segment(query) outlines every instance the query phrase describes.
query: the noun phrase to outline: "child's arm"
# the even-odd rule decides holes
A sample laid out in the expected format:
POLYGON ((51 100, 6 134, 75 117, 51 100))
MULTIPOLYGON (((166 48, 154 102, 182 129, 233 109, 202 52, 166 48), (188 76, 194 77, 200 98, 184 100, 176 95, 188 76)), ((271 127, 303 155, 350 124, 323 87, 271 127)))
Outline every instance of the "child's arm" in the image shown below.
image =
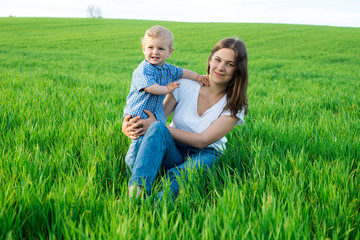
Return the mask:
POLYGON ((152 94, 157 95, 165 95, 171 93, 177 88, 179 88, 180 83, 178 82, 171 82, 166 86, 162 86, 158 84, 154 84, 148 87, 144 88, 145 91, 152 94))
POLYGON ((187 69, 183 69, 183 73, 182 78, 190 79, 198 82, 202 85, 210 85, 206 75, 201 75, 192 71, 191 71, 187 69))

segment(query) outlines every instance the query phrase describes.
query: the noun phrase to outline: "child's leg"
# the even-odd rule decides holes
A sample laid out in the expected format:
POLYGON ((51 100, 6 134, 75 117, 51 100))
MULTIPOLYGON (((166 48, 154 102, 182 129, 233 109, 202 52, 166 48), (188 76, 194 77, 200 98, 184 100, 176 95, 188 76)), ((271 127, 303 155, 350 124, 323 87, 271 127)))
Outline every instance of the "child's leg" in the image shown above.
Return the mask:
POLYGON ((140 146, 143 138, 143 136, 141 136, 136 140, 132 140, 126 155, 125 158, 125 162, 130 172, 129 174, 131 175, 132 170, 133 166, 134 163, 140 146))
MULTIPOLYGON (((143 136, 141 136, 136 140, 132 140, 127 153, 125 157, 125 162, 127 166, 128 174, 129 175, 131 176, 132 171, 135 160, 140 146, 143 138, 143 136)), ((133 183, 130 184, 130 179, 129 182, 129 195, 130 197, 134 197, 134 194, 135 186, 131 184, 133 183)), ((136 198, 138 198, 141 192, 141 189, 142 187, 138 185, 136 188, 136 198)))

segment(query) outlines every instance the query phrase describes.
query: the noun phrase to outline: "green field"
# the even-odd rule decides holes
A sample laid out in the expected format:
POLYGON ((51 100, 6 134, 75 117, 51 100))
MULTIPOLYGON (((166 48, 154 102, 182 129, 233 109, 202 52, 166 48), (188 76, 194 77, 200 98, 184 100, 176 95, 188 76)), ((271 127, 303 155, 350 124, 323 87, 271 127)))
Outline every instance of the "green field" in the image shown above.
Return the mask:
POLYGON ((12 18, 0 18, 0 239, 100 239, 328 239, 360 239, 360 28, 353 28, 276 24, 192 23, 99 19, 12 18), (228 134, 227 152, 209 173, 190 174, 188 181, 183 183, 180 194, 174 202, 166 198, 162 203, 154 203, 148 199, 135 200, 128 197, 126 168, 123 160, 130 142, 121 132, 122 114, 133 71, 143 58, 140 40, 146 29, 159 23, 173 31, 175 38, 175 50, 168 62, 204 74, 209 53, 217 41, 225 37, 238 37, 246 43, 249 56, 249 112, 244 125, 238 126, 228 134))

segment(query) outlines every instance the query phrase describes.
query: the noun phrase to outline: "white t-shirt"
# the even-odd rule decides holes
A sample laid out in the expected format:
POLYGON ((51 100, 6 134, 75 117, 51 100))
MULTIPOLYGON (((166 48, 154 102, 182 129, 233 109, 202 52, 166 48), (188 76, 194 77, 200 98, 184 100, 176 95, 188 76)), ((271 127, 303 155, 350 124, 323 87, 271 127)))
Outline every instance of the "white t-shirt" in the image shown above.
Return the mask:
MULTIPOLYGON (((201 85, 195 81, 184 79, 180 79, 179 82, 181 83, 180 88, 175 89, 173 94, 177 102, 177 105, 173 113, 173 121, 170 126, 183 130, 191 132, 200 133, 206 129, 218 118, 223 115, 231 115, 230 110, 223 111, 223 109, 227 103, 225 94, 215 105, 210 108, 201 116, 198 114, 197 109, 198 98, 201 85)), ((208 147, 212 147, 222 152, 226 149, 225 145, 227 141, 225 136, 213 144, 208 145, 208 147)), ((237 122, 237 126, 243 124, 244 115, 244 111, 240 111, 235 116, 240 120, 237 122)))

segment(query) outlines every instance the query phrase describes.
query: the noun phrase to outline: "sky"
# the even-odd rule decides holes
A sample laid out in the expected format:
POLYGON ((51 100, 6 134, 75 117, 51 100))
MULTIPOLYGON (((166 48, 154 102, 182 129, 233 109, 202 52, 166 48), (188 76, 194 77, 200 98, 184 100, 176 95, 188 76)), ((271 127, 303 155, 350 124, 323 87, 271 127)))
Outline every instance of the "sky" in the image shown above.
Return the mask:
POLYGON ((83 18, 88 17, 87 10, 89 6, 93 6, 98 7, 101 11, 102 18, 125 19, 162 20, 168 21, 189 22, 228 22, 251 23, 276 23, 318 25, 349 27, 360 27, 360 0, 175 0, 60 0, 0 0, 0 17, 50 17, 83 18))

